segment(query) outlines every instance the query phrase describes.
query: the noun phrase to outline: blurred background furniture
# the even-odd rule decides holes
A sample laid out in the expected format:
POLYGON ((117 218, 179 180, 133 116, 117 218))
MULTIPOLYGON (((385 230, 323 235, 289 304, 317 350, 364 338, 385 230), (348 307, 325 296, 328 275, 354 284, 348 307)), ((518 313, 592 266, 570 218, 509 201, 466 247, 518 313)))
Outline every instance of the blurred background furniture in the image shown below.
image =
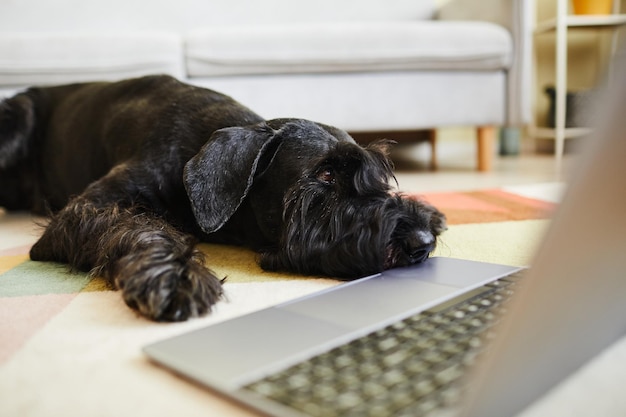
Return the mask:
MULTIPOLYGON (((310 1, 276 0, 251 1, 237 0, 22 0, 0 2, 0 95, 8 95, 27 86, 98 80, 112 80, 155 73, 168 73, 186 81, 227 93, 267 118, 282 117, 302 117, 341 127, 351 132, 408 131, 453 126, 477 127, 477 169, 489 170, 495 149, 495 128, 502 127, 505 133, 530 122, 530 64, 533 21, 531 0, 322 0, 310 1)), ((437 140, 431 129, 431 144, 437 140)))
MULTIPOLYGON (((530 135, 537 138, 549 138, 555 140, 555 149, 556 171, 560 172, 566 139, 587 136, 590 132, 590 126, 580 126, 576 122, 570 127, 567 122, 574 118, 570 117, 575 110, 588 113, 592 112, 596 106, 592 103, 582 110, 574 108, 576 94, 592 95, 591 91, 585 91, 568 93, 568 31, 610 31, 611 38, 608 56, 610 62, 617 52, 618 36, 618 29, 626 24, 626 15, 620 13, 620 1, 602 0, 576 0, 570 5, 567 0, 556 0, 556 12, 554 18, 540 18, 535 29, 535 35, 552 34, 556 37, 554 50, 555 60, 554 87, 551 107, 555 110, 549 112, 549 122, 543 125, 534 121, 530 126, 530 135)), ((586 115, 590 121, 594 118, 590 115, 586 115)), ((599 48, 599 43, 594 43, 595 48, 599 48)))

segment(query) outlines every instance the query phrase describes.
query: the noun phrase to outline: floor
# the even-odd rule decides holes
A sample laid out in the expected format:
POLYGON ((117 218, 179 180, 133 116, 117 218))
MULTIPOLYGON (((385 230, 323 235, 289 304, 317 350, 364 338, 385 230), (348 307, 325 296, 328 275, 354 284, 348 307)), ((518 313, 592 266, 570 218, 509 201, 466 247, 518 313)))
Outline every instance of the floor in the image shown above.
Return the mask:
POLYGON ((428 167, 430 156, 430 146, 427 142, 416 144, 400 144, 395 146, 392 155, 396 168, 396 176, 400 190, 415 193, 441 191, 455 191, 513 186, 542 183, 561 183, 566 180, 568 172, 575 163, 577 155, 575 151, 568 152, 564 157, 562 170, 557 172, 553 155, 545 152, 537 153, 534 141, 530 139, 523 139, 519 156, 498 157, 496 148, 492 172, 477 172, 476 167, 476 142, 472 131, 461 129, 449 129, 439 132, 437 148, 439 166, 437 171, 431 171, 428 167))

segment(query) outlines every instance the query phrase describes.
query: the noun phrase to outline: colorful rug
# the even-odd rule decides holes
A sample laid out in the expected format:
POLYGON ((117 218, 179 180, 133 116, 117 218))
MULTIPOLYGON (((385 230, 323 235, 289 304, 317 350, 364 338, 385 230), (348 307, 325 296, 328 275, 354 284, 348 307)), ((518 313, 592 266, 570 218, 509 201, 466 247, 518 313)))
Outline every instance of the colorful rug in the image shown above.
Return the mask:
MULTIPOLYGON (((125 306, 117 292, 109 290, 100 279, 67 272, 66 266, 29 261, 27 254, 39 231, 33 220, 25 214, 4 214, 0 212, 0 399, 0 416, 86 416, 107 415, 158 416, 172 414, 189 416, 202 415, 250 415, 248 412, 181 380, 150 364, 141 353, 142 346, 153 341, 262 308, 338 284, 334 279, 296 276, 264 272, 257 266, 255 254, 245 249, 215 245, 201 245, 214 271, 229 278, 225 286, 226 300, 218 304, 212 314, 203 318, 175 324, 157 324, 138 317, 125 306)), ((422 197, 441 209, 448 217, 449 229, 442 236, 435 255, 515 265, 529 265, 556 205, 553 198, 532 198, 514 189, 497 189, 467 192, 426 194, 422 197)))

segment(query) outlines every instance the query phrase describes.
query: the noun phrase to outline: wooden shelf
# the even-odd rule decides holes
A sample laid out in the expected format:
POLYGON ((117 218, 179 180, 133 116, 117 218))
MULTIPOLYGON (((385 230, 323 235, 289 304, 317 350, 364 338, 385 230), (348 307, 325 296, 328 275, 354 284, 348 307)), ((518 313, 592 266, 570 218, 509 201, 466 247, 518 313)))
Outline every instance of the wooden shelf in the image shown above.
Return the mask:
POLYGON ((534 35, 549 33, 555 35, 555 95, 554 99, 556 128, 539 127, 531 125, 530 132, 535 138, 554 139, 555 143, 556 171, 560 173, 565 139, 587 136, 593 131, 588 128, 565 128, 566 118, 567 60, 568 30, 596 29, 609 30, 613 32, 612 40, 611 55, 615 54, 618 29, 626 24, 626 14, 620 14, 618 4, 614 5, 612 14, 602 15, 584 15, 568 14, 568 0, 556 0, 556 17, 539 22, 535 26, 534 35))
MULTIPOLYGON (((538 127, 534 127, 530 135, 536 138, 547 139, 556 139, 556 128, 538 127)), ((567 139, 586 136, 592 133, 592 128, 564 128, 564 138, 567 139)))
MULTIPOLYGON (((569 28, 614 28, 619 26, 626 25, 626 14, 613 14, 611 15, 569 15, 565 16, 565 25, 569 28)), ((557 19, 554 18, 538 23, 535 29, 535 34, 544 33, 556 30, 557 24, 557 19)))

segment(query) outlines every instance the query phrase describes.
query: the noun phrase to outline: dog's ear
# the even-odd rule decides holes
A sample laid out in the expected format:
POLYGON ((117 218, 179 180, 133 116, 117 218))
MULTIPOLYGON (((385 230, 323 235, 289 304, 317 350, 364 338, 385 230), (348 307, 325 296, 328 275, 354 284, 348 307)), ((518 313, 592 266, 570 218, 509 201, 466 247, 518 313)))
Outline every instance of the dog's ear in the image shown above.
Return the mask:
POLYGON ((250 190, 255 176, 260 173, 270 164, 280 145, 280 140, 273 129, 263 123, 255 126, 225 128, 214 132, 210 139, 202 148, 186 165, 184 171, 184 183, 196 221, 205 233, 211 233, 220 229, 236 211, 250 190))

